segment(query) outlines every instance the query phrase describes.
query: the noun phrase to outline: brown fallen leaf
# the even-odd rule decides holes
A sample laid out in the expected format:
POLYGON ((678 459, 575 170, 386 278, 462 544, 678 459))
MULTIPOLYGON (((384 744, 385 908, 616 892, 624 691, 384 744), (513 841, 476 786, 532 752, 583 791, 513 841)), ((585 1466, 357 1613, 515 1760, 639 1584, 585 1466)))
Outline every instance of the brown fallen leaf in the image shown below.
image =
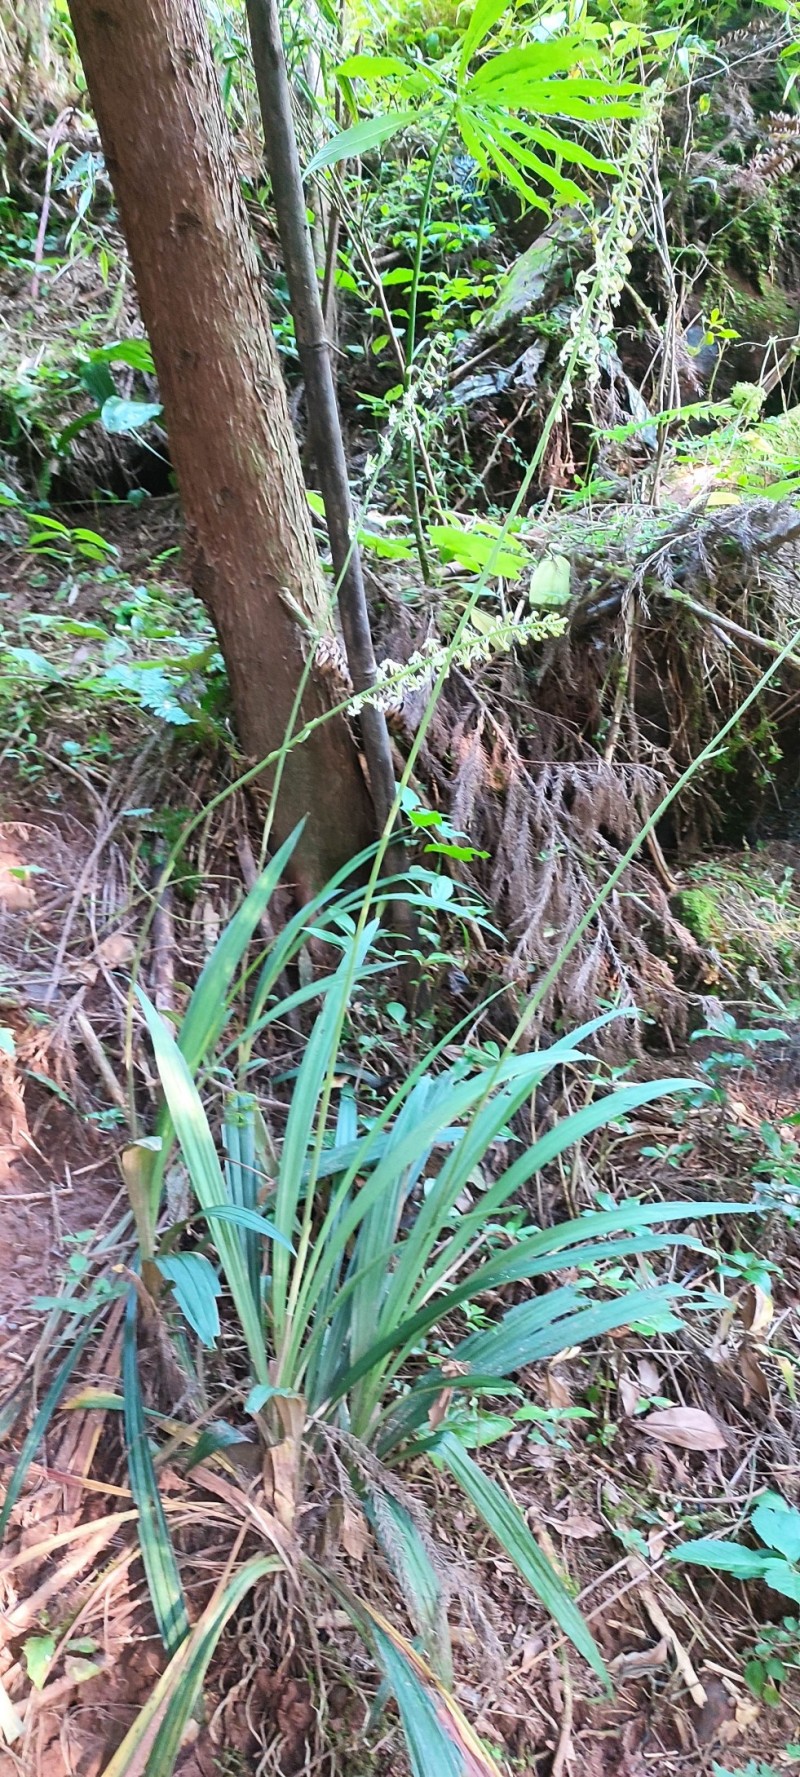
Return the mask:
POLYGON ((737 1298, 737 1305, 739 1313, 746 1329, 755 1339, 761 1336, 768 1328, 772 1320, 774 1312, 774 1304, 772 1296, 753 1284, 747 1284, 740 1291, 737 1298))
POLYGON ((647 1673, 665 1665, 668 1659, 669 1645, 666 1638, 662 1637, 655 1645, 647 1649, 622 1652, 611 1661, 609 1669, 620 1681, 647 1673))
POLYGON ((637 1381, 629 1375, 621 1375, 618 1382, 618 1392, 623 1412, 626 1417, 633 1417, 637 1407, 642 1397, 637 1381))
POLYGON ((659 1441, 685 1450, 702 1451, 719 1451, 728 1448, 728 1441, 722 1429, 715 1419, 706 1411, 690 1407, 674 1406, 652 1412, 639 1422, 642 1430, 659 1441))
POLYGON ((591 1540, 603 1535, 603 1527, 588 1515, 581 1513, 573 1513, 555 1526, 561 1535, 577 1540, 591 1540))
POLYGON ((432 1431, 436 1430, 443 1421, 452 1400, 453 1392, 452 1388, 444 1388, 433 1400, 428 1410, 428 1420, 429 1426, 432 1431))
POLYGON ((0 901, 7 912, 21 912, 30 910, 36 906, 36 897, 34 889, 25 879, 24 874, 14 874, 14 866, 2 865, 0 869, 0 901))
POLYGON ((349 1502, 344 1501, 340 1535, 342 1546, 351 1559, 361 1562, 364 1558, 370 1543, 370 1534, 365 1515, 349 1502))
POLYGON ((643 1393, 650 1396, 658 1395, 661 1391, 661 1378, 659 1370, 653 1361, 648 1358, 642 1358, 637 1365, 637 1370, 640 1386, 643 1393))
POLYGON ((652 1528, 646 1537, 650 1559, 654 1562, 660 1560, 668 1541, 668 1533, 666 1529, 660 1529, 652 1528))
POLYGON ((753 1396, 769 1405, 771 1401, 771 1392, 767 1378, 755 1352, 748 1342, 743 1342, 736 1360, 739 1379, 742 1386, 744 1405, 748 1406, 753 1396))
POLYGON ((131 962, 135 953, 135 946, 131 937, 121 929, 109 934, 97 947, 97 953, 108 969, 122 968, 131 962))
POLYGON ((552 1369, 547 1371, 546 1382, 546 1390, 548 1406, 558 1408, 565 1408, 571 1406, 572 1398, 569 1386, 565 1378, 552 1369))

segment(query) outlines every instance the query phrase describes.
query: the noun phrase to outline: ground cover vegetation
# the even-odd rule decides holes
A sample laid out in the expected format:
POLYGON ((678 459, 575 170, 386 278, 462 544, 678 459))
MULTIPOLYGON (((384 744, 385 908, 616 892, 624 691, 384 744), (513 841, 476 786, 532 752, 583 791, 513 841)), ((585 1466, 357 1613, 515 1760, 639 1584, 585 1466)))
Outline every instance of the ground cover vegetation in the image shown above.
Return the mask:
POLYGON ((800 35, 794 5, 582 4, 563 10, 491 0, 302 7, 263 0, 31 0, 0 10, 0 987, 1 1510, 0 1766, 58 1777, 337 1773, 776 1776, 800 1762, 797 1326, 800 943, 797 748, 799 695, 800 35))

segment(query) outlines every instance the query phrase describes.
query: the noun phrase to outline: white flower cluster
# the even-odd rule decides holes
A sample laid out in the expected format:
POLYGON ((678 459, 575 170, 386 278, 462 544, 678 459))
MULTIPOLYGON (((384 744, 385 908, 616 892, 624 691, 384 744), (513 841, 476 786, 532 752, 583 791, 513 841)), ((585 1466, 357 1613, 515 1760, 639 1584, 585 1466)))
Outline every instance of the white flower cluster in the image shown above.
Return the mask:
POLYGON ((628 151, 608 209, 595 225, 595 259, 593 264, 577 276, 575 283, 576 303, 570 319, 570 337, 562 348, 561 361, 581 364, 590 387, 597 383, 601 368, 601 351, 603 339, 614 335, 614 315, 631 270, 631 256, 639 231, 647 172, 652 167, 660 112, 660 90, 654 86, 644 102, 642 111, 632 126, 628 151))
POLYGON ((428 638, 403 664, 386 657, 379 663, 376 687, 353 698, 348 707, 351 714, 356 714, 365 703, 372 703, 389 715, 401 715, 409 692, 429 694, 443 668, 450 670, 457 665, 468 668, 489 662, 496 654, 507 652, 517 644, 522 645, 563 634, 565 618, 553 612, 512 619, 501 619, 489 629, 480 632, 468 624, 463 631, 456 647, 444 644, 436 637, 428 638))

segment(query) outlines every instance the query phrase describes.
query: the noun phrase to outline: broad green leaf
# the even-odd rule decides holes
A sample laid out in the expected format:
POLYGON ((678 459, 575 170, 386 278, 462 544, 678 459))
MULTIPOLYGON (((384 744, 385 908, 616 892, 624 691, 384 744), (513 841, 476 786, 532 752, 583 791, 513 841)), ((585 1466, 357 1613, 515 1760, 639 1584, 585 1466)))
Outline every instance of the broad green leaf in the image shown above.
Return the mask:
POLYGON ((763 1569, 763 1578, 765 1583, 774 1590, 800 1604, 800 1571, 787 1561, 775 1559, 767 1561, 763 1569))
POLYGON ((565 603, 570 597, 570 563, 566 557, 559 555, 545 556, 537 563, 528 586, 528 598, 532 606, 550 606, 565 603))
POLYGON ((129 434, 137 431, 161 415, 163 411, 162 404, 150 402, 123 399, 113 395, 105 400, 101 408, 101 422, 105 430, 111 434, 129 434))
POLYGON ((122 1361, 125 1437, 131 1493, 139 1515, 139 1542, 152 1606, 164 1646, 171 1655, 176 1651, 189 1633, 189 1623, 180 1576, 161 1499, 148 1440, 139 1374, 137 1340, 137 1293, 132 1287, 127 1300, 123 1332, 122 1361))
POLYGON ((350 79, 359 78, 368 82, 393 77, 405 79, 415 71, 409 64, 394 56, 384 55, 354 54, 334 70, 335 74, 350 79))
POLYGON ((43 1689, 56 1649, 56 1636, 50 1633, 28 1637, 23 1645, 23 1655, 27 1672, 33 1686, 38 1692, 43 1689))
POLYGON ((151 349, 147 339, 131 338, 113 342, 104 347, 93 349, 89 356, 90 363, 123 363, 146 374, 154 374, 155 368, 151 349))
POLYGON ((738 1578, 763 1578, 771 1559, 766 1552, 753 1550, 734 1542, 714 1539, 709 1537, 678 1545, 668 1553, 668 1559, 699 1566, 710 1570, 728 1573, 738 1578))
POLYGON ((81 366, 79 381, 93 397, 99 409, 106 401, 116 396, 116 387, 107 362, 103 360, 90 359, 81 366))
POLYGON ((308 177, 325 167, 365 155, 413 123, 423 120, 423 113, 414 109, 405 109, 371 117, 336 135, 316 153, 306 168, 304 178, 308 177))
POLYGON ((528 552, 512 539, 500 540, 499 531, 497 536, 487 536, 485 532, 450 523, 446 525, 434 525, 428 528, 429 542, 439 553, 444 561, 453 560, 469 571, 479 571, 491 563, 491 574, 517 581, 529 560, 528 552))
POLYGON ((791 1562, 800 1562, 800 1511, 786 1501, 778 1493, 768 1492, 760 1498, 751 1516, 751 1525, 763 1542, 771 1549, 778 1551, 791 1562))
POLYGON ((562 1632, 566 1634, 596 1673, 608 1684, 608 1677, 602 1657, 589 1628, 562 1581, 536 1543, 519 1509, 500 1485, 482 1471, 452 1433, 445 1432, 436 1441, 433 1451, 434 1458, 445 1466, 470 1500, 484 1523, 492 1533, 562 1632))
POLYGON ((216 1272, 207 1258, 200 1253, 178 1253, 157 1257, 155 1262, 160 1273, 172 1286, 176 1300, 183 1314, 206 1348, 213 1349, 220 1331, 220 1326, 217 1299, 222 1291, 216 1272))

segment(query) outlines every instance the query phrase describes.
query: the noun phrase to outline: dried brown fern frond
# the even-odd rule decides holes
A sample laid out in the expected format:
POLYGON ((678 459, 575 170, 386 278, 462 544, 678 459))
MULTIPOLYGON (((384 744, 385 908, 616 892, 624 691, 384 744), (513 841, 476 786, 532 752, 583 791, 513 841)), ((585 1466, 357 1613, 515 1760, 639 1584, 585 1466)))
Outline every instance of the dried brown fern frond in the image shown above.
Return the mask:
POLYGON ((785 140, 794 139, 800 139, 800 115, 786 112, 773 112, 768 114, 760 120, 760 127, 773 141, 777 139, 785 140))
POLYGON ((721 34, 716 40, 715 51, 728 59, 741 59, 746 56, 761 55, 779 47, 787 36, 787 26, 782 18, 776 19, 774 14, 765 14, 750 21, 746 25, 721 34))
POLYGON ((800 140, 794 150, 787 145, 764 151, 755 156, 746 169, 746 173, 764 181, 777 180, 793 173, 800 160, 800 140))

